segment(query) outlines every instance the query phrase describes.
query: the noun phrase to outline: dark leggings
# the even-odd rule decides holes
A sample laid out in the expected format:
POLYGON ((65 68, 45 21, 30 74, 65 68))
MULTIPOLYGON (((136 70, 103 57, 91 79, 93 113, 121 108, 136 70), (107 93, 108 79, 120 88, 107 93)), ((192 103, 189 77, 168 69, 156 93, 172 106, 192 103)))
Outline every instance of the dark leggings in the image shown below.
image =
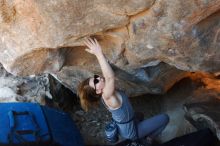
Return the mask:
POLYGON ((157 115, 153 117, 142 121, 138 123, 137 127, 138 129, 138 137, 141 138, 148 136, 149 137, 154 138, 160 134, 165 128, 167 125, 169 121, 169 116, 166 114, 161 114, 157 115))

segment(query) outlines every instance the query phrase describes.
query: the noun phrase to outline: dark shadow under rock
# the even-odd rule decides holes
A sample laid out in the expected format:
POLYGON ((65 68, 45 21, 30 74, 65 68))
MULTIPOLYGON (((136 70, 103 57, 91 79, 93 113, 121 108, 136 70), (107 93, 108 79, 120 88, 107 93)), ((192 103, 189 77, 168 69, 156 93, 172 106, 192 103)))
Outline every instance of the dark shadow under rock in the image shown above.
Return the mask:
POLYGON ((220 127, 219 129, 220 123, 220 100, 218 99, 220 95, 220 93, 216 92, 213 90, 208 90, 204 88, 201 88, 196 91, 191 99, 184 105, 185 115, 186 119, 198 129, 206 128, 207 127, 211 129, 216 135, 218 138, 219 140, 220 138, 220 127))
POLYGON ((53 99, 50 100, 48 97, 46 101, 49 106, 50 106, 59 108, 65 111, 72 111, 74 108, 79 106, 79 100, 76 94, 74 93, 69 89, 62 84, 51 75, 49 75, 50 90, 51 96, 52 94, 53 99))

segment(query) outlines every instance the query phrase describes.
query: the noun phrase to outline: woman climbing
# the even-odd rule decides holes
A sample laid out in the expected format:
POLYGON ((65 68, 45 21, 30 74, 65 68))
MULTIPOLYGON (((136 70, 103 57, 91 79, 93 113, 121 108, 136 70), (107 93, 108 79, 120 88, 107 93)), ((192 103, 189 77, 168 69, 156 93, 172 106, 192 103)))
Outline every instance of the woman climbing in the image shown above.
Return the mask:
POLYGON ((89 48, 84 49, 89 53, 95 55, 99 63, 103 76, 98 75, 94 75, 94 76, 87 79, 80 83, 78 87, 78 95, 79 95, 82 108, 87 111, 90 107, 95 106, 98 101, 102 100, 107 109, 111 112, 113 120, 116 122, 120 136, 126 139, 135 140, 145 137, 148 137, 148 139, 153 139, 160 134, 169 122, 169 118, 167 114, 163 114, 157 115, 149 119, 143 120, 137 123, 134 117, 134 111, 130 103, 128 98, 124 92, 115 89, 115 75, 110 65, 106 59, 102 51, 101 47, 96 39, 88 38, 84 40, 84 44, 89 48))

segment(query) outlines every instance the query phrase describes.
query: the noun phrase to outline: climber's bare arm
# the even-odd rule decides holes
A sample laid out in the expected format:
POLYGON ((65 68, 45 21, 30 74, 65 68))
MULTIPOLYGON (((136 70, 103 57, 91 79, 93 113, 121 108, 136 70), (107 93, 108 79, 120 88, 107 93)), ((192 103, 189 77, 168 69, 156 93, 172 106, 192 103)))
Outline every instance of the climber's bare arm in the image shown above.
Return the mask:
POLYGON ((102 51, 102 49, 97 40, 95 39, 88 38, 84 40, 85 45, 89 48, 86 49, 86 51, 96 56, 100 65, 103 75, 103 76, 105 79, 105 85, 103 91, 102 96, 107 105, 111 106, 112 104, 113 108, 114 108, 118 106, 119 105, 120 107, 120 103, 116 94, 115 93, 115 78, 114 73, 111 67, 107 61, 102 51))

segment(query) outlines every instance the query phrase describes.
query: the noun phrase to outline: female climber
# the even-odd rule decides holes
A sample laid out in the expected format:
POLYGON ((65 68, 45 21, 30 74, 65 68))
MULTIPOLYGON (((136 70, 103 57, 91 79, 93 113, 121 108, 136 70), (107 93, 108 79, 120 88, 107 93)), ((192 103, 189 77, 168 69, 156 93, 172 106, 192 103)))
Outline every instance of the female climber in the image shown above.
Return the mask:
POLYGON ((104 55, 101 47, 96 39, 86 38, 83 43, 88 47, 84 50, 91 54, 95 55, 99 63, 103 75, 95 75, 92 77, 86 79, 79 84, 77 92, 80 98, 80 102, 83 109, 87 111, 90 107, 98 105, 96 103, 102 100, 104 104, 107 109, 111 114, 114 121, 116 121, 118 128, 118 132, 120 136, 126 139, 135 140, 145 137, 153 139, 161 133, 169 122, 169 118, 167 114, 160 114, 148 119, 143 120, 138 122, 134 119, 135 114, 133 109, 130 103, 128 98, 124 92, 115 89, 115 75, 110 65, 104 55))

